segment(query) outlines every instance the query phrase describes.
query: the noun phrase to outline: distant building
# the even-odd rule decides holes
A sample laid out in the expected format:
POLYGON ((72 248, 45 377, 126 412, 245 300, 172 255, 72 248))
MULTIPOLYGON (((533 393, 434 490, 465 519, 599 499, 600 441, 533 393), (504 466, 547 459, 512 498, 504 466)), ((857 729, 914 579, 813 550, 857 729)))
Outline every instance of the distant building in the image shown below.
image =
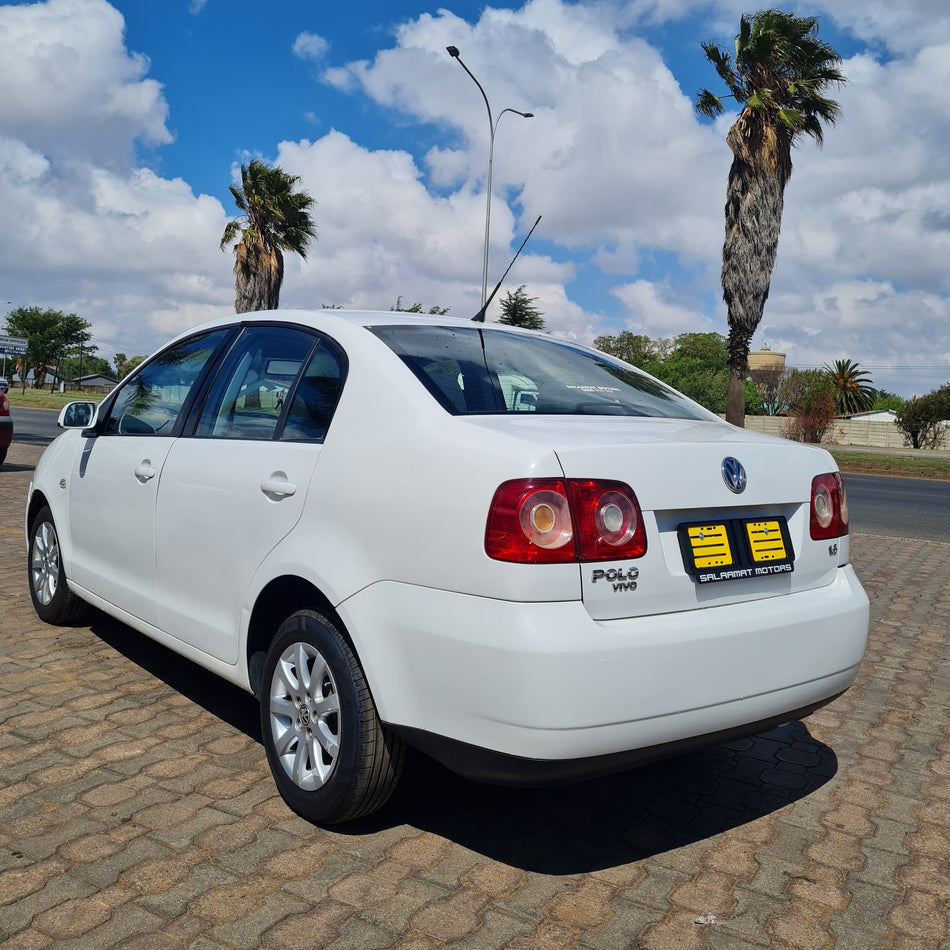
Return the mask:
POLYGON ((115 387, 117 380, 106 375, 102 374, 91 374, 75 378, 71 381, 74 387, 84 392, 109 392, 115 387))
POLYGON ((786 354, 772 351, 768 349, 763 349, 749 352, 747 363, 749 375, 756 387, 762 400, 763 408, 768 415, 779 415, 785 408, 778 403, 778 391, 779 383, 785 371, 786 354))
POLYGON ((751 351, 748 356, 748 368, 754 381, 755 374, 761 372, 784 372, 786 364, 786 354, 764 349, 751 351))
MULTIPOLYGON (((59 387, 65 380, 62 374, 54 367, 46 366, 43 378, 40 382, 36 382, 34 370, 32 368, 27 372, 26 384, 28 388, 34 388, 59 387)), ((17 374, 12 375, 12 381, 19 385, 21 384, 20 376, 17 374)))
POLYGON ((835 418, 857 421, 878 422, 896 422, 896 411, 889 409, 881 409, 840 415, 835 418))

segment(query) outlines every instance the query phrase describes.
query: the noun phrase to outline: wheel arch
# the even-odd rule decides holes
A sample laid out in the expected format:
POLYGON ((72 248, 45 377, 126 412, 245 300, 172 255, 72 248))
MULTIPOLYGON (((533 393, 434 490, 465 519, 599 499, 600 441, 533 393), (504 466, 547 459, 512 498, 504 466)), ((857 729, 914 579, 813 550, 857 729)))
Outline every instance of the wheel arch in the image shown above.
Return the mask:
POLYGON ((354 654, 358 656, 355 646, 342 620, 327 597, 311 582, 298 576, 286 575, 272 579, 260 592, 255 602, 248 625, 246 653, 249 684, 255 696, 260 700, 260 689, 264 660, 269 647, 283 621, 296 611, 306 609, 316 610, 324 613, 333 621, 347 641, 354 654))
POLYGON ((28 531, 37 515, 42 508, 47 507, 52 511, 52 506, 42 490, 38 489, 34 491, 29 500, 26 512, 26 530, 28 531))

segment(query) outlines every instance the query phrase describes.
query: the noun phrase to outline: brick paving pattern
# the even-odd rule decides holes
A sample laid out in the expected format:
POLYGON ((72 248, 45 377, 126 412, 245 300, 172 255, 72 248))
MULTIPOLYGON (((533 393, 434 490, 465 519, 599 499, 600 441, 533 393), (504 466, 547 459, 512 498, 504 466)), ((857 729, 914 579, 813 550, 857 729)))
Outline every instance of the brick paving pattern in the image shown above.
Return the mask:
POLYGON ((50 628, 35 619, 26 584, 22 516, 27 483, 40 449, 14 443, 0 478, 0 936, 3 948, 126 948, 130 950, 300 948, 433 950, 448 945, 469 950, 776 948, 859 950, 950 950, 950 545, 853 535, 852 555, 872 602, 871 644, 854 688, 807 719, 756 737, 595 782, 555 790, 503 790, 462 781, 421 757, 411 759, 401 788, 383 811, 351 827, 321 830, 295 817, 281 802, 268 775, 253 699, 101 614, 86 628, 50 628))

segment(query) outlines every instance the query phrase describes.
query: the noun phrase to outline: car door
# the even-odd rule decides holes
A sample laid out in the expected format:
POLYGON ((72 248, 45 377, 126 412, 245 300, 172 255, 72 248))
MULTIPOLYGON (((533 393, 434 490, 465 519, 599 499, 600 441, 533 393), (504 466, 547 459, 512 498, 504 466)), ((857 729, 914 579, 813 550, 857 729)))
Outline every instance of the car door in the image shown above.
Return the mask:
POLYGON ((248 585, 264 558, 300 519, 311 476, 321 454, 323 439, 342 387, 345 363, 341 352, 311 331, 288 325, 259 324, 246 327, 232 349, 206 399, 192 437, 179 439, 168 454, 159 491, 156 540, 160 627, 172 636, 226 663, 236 663, 242 610, 248 585))
POLYGON ((197 381, 231 330, 224 327, 174 344, 143 365, 117 392, 95 436, 87 438, 71 478, 68 515, 72 544, 70 575, 76 583, 124 611, 152 625, 156 622, 155 600, 156 588, 154 536, 155 502, 165 459, 179 432, 197 381))

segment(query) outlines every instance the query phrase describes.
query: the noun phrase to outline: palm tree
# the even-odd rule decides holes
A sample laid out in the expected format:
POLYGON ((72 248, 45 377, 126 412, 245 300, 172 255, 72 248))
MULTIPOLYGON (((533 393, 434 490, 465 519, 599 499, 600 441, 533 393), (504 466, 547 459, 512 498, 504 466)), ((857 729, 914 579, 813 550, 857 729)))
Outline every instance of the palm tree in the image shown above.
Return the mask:
POLYGON ((305 258, 308 243, 316 237, 316 227, 308 213, 315 202, 306 192, 293 190, 300 179, 257 159, 241 167, 241 187, 228 186, 242 215, 228 222, 220 243, 221 250, 234 243, 235 308, 238 313, 277 308, 284 270, 283 251, 290 251, 305 258))
MULTIPOLYGON (((783 208, 784 191, 792 171, 791 148, 803 134, 823 144, 823 123, 833 124, 841 112, 838 103, 822 96, 828 85, 845 83, 837 51, 818 37, 818 19, 771 9, 741 17, 734 57, 713 42, 702 43, 702 49, 742 110, 725 138, 734 155, 727 186, 722 275, 723 297, 728 309, 730 364, 731 373, 726 418, 735 425, 744 425, 744 386, 750 342, 763 314, 776 255, 783 208)), ((696 109, 704 115, 715 118, 725 110, 721 99, 705 88, 697 96, 696 109)))
POLYGON ((824 369, 831 377, 834 384, 834 396, 836 408, 840 415, 865 411, 872 407, 877 392, 870 384, 870 373, 859 369, 859 363, 839 358, 833 366, 826 364, 824 369))

